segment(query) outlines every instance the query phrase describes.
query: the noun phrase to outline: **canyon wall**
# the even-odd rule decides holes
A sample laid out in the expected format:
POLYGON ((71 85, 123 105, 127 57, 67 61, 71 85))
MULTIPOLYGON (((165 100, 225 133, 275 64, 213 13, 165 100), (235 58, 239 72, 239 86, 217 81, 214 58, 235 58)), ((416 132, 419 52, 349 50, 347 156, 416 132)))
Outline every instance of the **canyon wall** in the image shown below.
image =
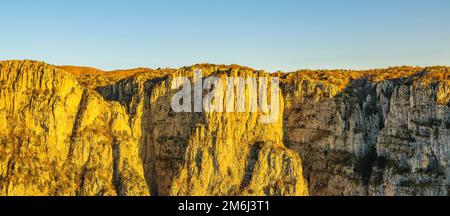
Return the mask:
POLYGON ((449 71, 445 68, 414 69, 406 76, 400 76, 378 81, 376 77, 384 75, 374 73, 348 81, 348 85, 340 86, 308 79, 295 79, 295 84, 289 86, 285 90, 289 104, 285 112, 285 142, 288 147, 296 150, 304 160, 304 174, 309 184, 309 189, 312 195, 448 195, 450 188, 450 146, 449 71))
POLYGON ((131 129, 128 125, 129 118, 121 104, 105 102, 99 94, 79 85, 75 78, 63 71, 43 63, 13 61, 15 62, 2 62, 0 66, 0 195, 148 195, 149 191, 144 179, 144 174, 137 148, 137 143, 132 136, 131 129))
MULTIPOLYGON (((198 65, 176 69, 138 69, 108 72, 78 67, 57 67, 34 61, 6 61, 0 63, 0 195, 448 195, 450 182, 450 167, 448 163, 450 155, 449 69, 444 67, 424 68, 398 68, 368 71, 300 71, 292 73, 268 73, 234 65, 198 65), (188 77, 191 81, 195 70, 201 70, 205 77, 217 77, 225 83, 227 77, 276 77, 280 79, 279 121, 266 125, 258 121, 263 112, 227 112, 177 113, 171 109, 171 100, 178 90, 171 87, 175 78, 188 77)), ((256 93, 246 88, 246 99, 256 93)), ((224 100, 224 106, 235 106, 224 100)), ((227 94, 222 88, 221 95, 227 94)))

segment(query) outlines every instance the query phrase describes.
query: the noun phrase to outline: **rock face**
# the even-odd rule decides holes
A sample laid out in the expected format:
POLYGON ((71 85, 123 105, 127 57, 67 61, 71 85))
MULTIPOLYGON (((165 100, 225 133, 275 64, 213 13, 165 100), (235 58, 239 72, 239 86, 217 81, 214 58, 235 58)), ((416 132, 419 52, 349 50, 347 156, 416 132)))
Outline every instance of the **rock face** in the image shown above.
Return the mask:
MULTIPOLYGON (((191 77, 195 68, 185 68, 166 77, 149 79, 147 74, 120 81, 111 85, 97 88, 97 91, 104 95, 107 100, 118 101, 128 107, 134 130, 139 131, 140 143, 140 150, 147 181, 153 195, 308 195, 306 183, 303 179, 301 161, 297 153, 285 147, 283 143, 283 129, 282 112, 279 121, 273 124, 262 124, 258 121, 261 114, 248 112, 240 113, 173 113, 171 106, 171 99, 177 91, 171 88, 171 83, 175 77, 191 77)), ((222 68, 203 68, 204 75, 213 75, 221 78, 225 82, 226 77, 240 76, 244 77, 257 76, 253 71, 229 71, 222 68)))
MULTIPOLYGON (((448 195, 450 182, 450 114, 449 110, 450 94, 449 69, 444 67, 424 68, 396 68, 368 71, 305 71, 270 74, 241 66, 199 65, 177 69, 138 69, 123 71, 105 72, 90 68, 51 66, 41 62, 27 61, 0 61, 0 195, 408 195, 448 195), (266 125, 258 121, 264 112, 227 112, 176 113, 171 108, 171 100, 178 90, 171 88, 176 77, 187 77, 192 80, 194 70, 202 70, 205 78, 214 76, 226 83, 228 77, 279 77, 281 84, 278 121, 266 125)), ((255 93, 246 88, 246 98, 252 97, 255 93)), ((236 106, 223 99, 224 106, 236 106)), ((222 88, 218 93, 225 95, 226 91, 222 88)))
MULTIPOLYGON (((286 92, 290 105, 285 112, 285 141, 287 146, 298 151, 304 160, 304 174, 308 181, 311 195, 447 195, 450 191, 450 138, 449 77, 450 73, 447 68, 418 69, 408 76, 376 81, 375 77, 363 77, 352 80, 343 88, 333 85, 306 79, 296 81, 295 87, 290 86, 286 92)), ((372 71, 371 76, 378 75, 372 71)))
POLYGON ((63 71, 42 63, 34 62, 2 62, 0 68, 0 194, 5 195, 149 195, 148 187, 145 183, 141 161, 138 153, 137 144, 131 135, 131 129, 128 125, 129 118, 122 106, 117 103, 105 102, 99 94, 95 92, 80 86, 75 78, 63 71))

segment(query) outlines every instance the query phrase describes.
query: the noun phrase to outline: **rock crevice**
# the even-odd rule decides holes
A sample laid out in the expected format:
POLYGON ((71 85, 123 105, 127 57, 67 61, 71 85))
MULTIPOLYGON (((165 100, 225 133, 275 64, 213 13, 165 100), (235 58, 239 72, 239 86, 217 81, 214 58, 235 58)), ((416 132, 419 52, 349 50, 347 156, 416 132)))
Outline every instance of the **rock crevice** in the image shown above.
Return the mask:
MULTIPOLYGON (((450 95, 449 69, 445 67, 418 68, 404 67, 365 71, 300 71, 292 73, 269 73, 235 65, 197 65, 176 69, 155 70, 142 68, 125 71, 105 72, 88 68, 58 67, 35 61, 0 61, 0 195, 448 195, 450 182, 450 95), (170 87, 176 77, 188 77, 191 81, 195 70, 202 70, 205 79, 214 76, 226 83, 228 77, 276 77, 280 79, 279 122, 264 124, 257 120, 265 113, 248 111, 233 113, 208 112, 200 113, 175 113, 171 108, 171 99, 178 90, 170 87)), ((256 93, 247 88, 244 95, 248 99, 256 93)), ((224 99, 223 104, 234 107, 224 99)), ((223 96, 228 92, 218 90, 223 96)))

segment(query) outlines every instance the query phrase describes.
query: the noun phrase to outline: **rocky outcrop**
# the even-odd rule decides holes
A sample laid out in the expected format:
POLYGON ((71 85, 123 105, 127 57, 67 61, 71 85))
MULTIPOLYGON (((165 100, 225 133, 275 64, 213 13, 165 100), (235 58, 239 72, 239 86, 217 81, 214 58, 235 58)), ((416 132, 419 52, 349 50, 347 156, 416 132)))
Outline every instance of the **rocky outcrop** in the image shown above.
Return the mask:
POLYGON ((0 194, 7 195, 148 195, 149 191, 144 179, 141 160, 138 154, 137 145, 131 134, 131 129, 128 125, 129 118, 122 106, 117 103, 107 102, 97 93, 79 85, 75 78, 63 71, 39 62, 29 62, 12 61, 0 63, 0 194))
MULTIPOLYGON (((151 189, 152 194, 157 195, 308 195, 306 183, 303 179, 301 161, 297 153, 285 147, 282 140, 283 132, 281 113, 279 121, 273 124, 262 124, 258 121, 262 113, 174 113, 171 109, 171 99, 178 90, 170 88, 175 77, 191 77, 196 67, 182 69, 164 78, 156 78, 150 79, 140 76, 124 80, 112 85, 96 89, 109 100, 118 101, 128 107, 131 115, 135 130, 139 131, 141 151, 147 182, 151 189)), ((226 84, 226 77, 240 76, 244 77, 257 76, 251 71, 230 71, 218 68, 213 69, 203 68, 205 75, 212 75, 221 78, 226 84)))
MULTIPOLYGON (((368 71, 303 71, 271 74, 235 65, 198 65, 176 69, 139 69, 105 72, 96 69, 66 66, 54 67, 41 62, 25 61, 0 62, 0 194, 9 195, 309 195, 448 195, 450 182, 450 130, 450 71, 446 67, 416 68, 403 67, 368 71), (177 113, 171 109, 171 100, 178 90, 171 87, 177 77, 187 77, 192 81, 195 70, 202 70, 205 79, 214 75, 227 84, 227 77, 279 77, 281 84, 278 121, 265 125, 258 121, 264 112, 227 112, 177 113)), ((247 99, 257 94, 247 88, 245 95, 247 99)), ((236 106, 223 99, 224 106, 236 106)), ((222 88, 219 92, 223 96, 228 93, 222 88)))
MULTIPOLYGON (((5 129, 12 130, 17 122, 29 123, 30 139, 14 139, 15 135, 9 132, 2 134, 1 143, 6 157, 2 171, 2 187, 8 188, 2 194, 82 195, 144 195, 148 193, 155 195, 308 195, 307 187, 302 175, 301 160, 297 153, 283 146, 282 112, 278 122, 271 124, 261 124, 258 120, 262 113, 174 113, 171 109, 171 99, 177 90, 171 87, 173 78, 192 75, 193 68, 186 68, 172 73, 165 71, 156 74, 149 70, 138 73, 121 72, 119 77, 112 74, 89 73, 85 76, 81 73, 70 74, 70 68, 59 70, 43 63, 26 61, 22 62, 3 62, 2 102, 11 106, 1 110, 4 116, 12 116, 16 119, 6 120, 5 129), (17 156, 25 152, 22 146, 35 145, 31 140, 43 137, 36 148, 27 149, 28 155, 42 155, 45 159, 31 163, 17 156), (15 81, 24 74, 28 75, 22 91, 15 89, 15 81), (26 176, 30 172, 37 172, 48 168, 49 179, 37 174, 33 177, 26 176), (16 160, 26 164, 27 169, 11 168, 16 160), (52 84, 46 93, 40 90, 43 82, 52 84), (16 98, 22 98, 23 106, 31 109, 17 108, 16 98), (55 156, 46 154, 49 148, 63 148, 54 151, 55 156), (20 185, 11 179, 22 176, 20 185), (44 98, 40 100, 30 99, 29 95, 44 98), (35 185, 33 181, 42 181, 41 185, 35 185), (55 142, 46 137, 57 137, 55 142), (88 83, 89 78, 96 83, 88 83)), ((205 72, 206 77, 214 73, 224 79, 229 76, 228 71, 217 68, 205 72)), ((242 72, 247 76, 255 76, 254 71, 242 72)))
MULTIPOLYGON (((373 77, 364 77, 353 80, 343 89, 335 85, 305 79, 296 81, 286 92, 290 105, 285 112, 285 140, 287 146, 297 150, 304 159, 304 174, 308 181, 311 194, 316 195, 448 195, 450 187, 449 162, 450 133, 449 126, 450 120, 448 78, 450 74, 447 68, 431 68, 418 71, 408 76, 376 81, 373 77), (436 79, 432 78, 444 74, 444 78, 436 79)), ((374 71, 372 75, 377 75, 374 71)))

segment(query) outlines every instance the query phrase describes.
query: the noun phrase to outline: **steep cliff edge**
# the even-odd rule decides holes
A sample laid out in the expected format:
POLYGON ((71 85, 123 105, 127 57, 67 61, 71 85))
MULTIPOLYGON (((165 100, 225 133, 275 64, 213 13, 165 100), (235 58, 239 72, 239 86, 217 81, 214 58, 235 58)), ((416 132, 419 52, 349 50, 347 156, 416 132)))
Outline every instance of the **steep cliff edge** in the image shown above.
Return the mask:
MULTIPOLYGON (((450 142, 450 70, 445 67, 418 68, 404 67, 365 71, 303 71, 271 74, 235 65, 198 65, 176 69, 139 69, 106 72, 95 69, 69 66, 56 67, 34 61, 7 61, 0 64, 0 194, 7 195, 275 195, 448 195, 450 182, 449 148, 450 142), (226 113, 176 113, 171 110, 171 101, 177 89, 171 89, 174 79, 185 76, 191 79, 195 70, 201 70, 205 78, 214 76, 225 82, 228 77, 279 77, 281 84, 279 121, 269 124, 262 124, 257 120, 264 113, 258 112, 226 113)), ((254 93, 247 88, 246 97, 254 93)), ((225 106, 234 106, 224 101, 225 106)))
MULTIPOLYGON (((240 68, 233 70, 227 67, 189 67, 174 71, 170 71, 169 75, 157 77, 145 73, 96 89, 108 100, 117 101, 127 107, 132 120, 130 123, 137 133, 135 134, 140 140, 140 148, 147 180, 153 195, 308 195, 307 187, 302 175, 301 161, 297 153, 285 147, 283 141, 282 112, 279 121, 273 124, 261 124, 258 120, 262 113, 174 113, 171 109, 171 100, 176 91, 171 88, 173 79, 179 77, 188 77, 192 79, 192 75, 195 70, 201 69, 206 77, 213 75, 221 78, 224 84, 227 77, 248 77, 269 76, 265 73, 257 74, 252 70, 240 68)), ((247 90, 248 95, 254 93, 247 90)))
POLYGON ((307 71, 289 75, 291 84, 287 85, 285 89, 288 105, 285 111, 285 140, 287 146, 297 150, 304 160, 304 174, 308 181, 311 194, 316 195, 448 195, 450 182, 450 137, 449 80, 450 72, 448 68, 441 67, 429 68, 414 68, 405 67, 376 71, 369 71, 357 73, 349 71, 321 72, 313 72, 314 77, 307 71), (334 81, 338 76, 344 76, 334 81))
MULTIPOLYGON (((193 68, 174 71, 168 70, 160 71, 147 69, 106 73, 100 71, 78 72, 87 69, 65 67, 61 70, 43 63, 26 61, 22 62, 2 62, 2 102, 5 107, 1 109, 6 124, 1 124, 5 131, 1 135, 2 157, 2 186, 6 195, 22 194, 27 195, 144 195, 150 193, 154 195, 308 195, 307 187, 302 175, 301 161, 299 155, 283 145, 282 115, 275 124, 260 124, 257 120, 262 113, 191 113, 174 113, 171 109, 171 100, 176 91, 171 87, 173 78, 192 75, 193 68), (19 133, 13 129, 28 130, 31 138, 17 138, 19 133), (44 159, 28 162, 27 158, 39 155, 44 159), (17 80, 21 83, 17 89, 17 80)), ((221 71, 213 70, 205 71, 206 76, 214 73, 226 79, 228 69, 221 71)), ((244 76, 255 76, 254 71, 249 69, 244 76)))
POLYGON ((63 71, 39 62, 23 61, 12 61, 0 63, 0 195, 149 195, 148 188, 145 182, 140 158, 128 124, 128 117, 125 111, 119 104, 105 102, 99 94, 80 86, 75 78, 63 71))

